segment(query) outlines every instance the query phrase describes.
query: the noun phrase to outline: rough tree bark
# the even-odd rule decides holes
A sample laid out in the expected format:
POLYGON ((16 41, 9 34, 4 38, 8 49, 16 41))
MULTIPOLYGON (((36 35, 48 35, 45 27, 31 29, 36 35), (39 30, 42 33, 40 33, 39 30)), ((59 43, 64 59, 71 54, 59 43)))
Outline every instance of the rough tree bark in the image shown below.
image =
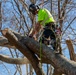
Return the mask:
POLYGON ((9 42, 13 45, 18 49, 19 49, 21 53, 25 55, 28 59, 29 61, 30 59, 30 62, 32 65, 37 75, 44 75, 44 73, 43 73, 39 64, 39 62, 37 58, 34 53, 34 52, 31 51, 19 41, 17 37, 15 35, 17 34, 14 35, 11 30, 7 29, 6 29, 2 31, 3 35, 7 38, 8 38, 9 42), (12 40, 12 41, 11 42, 11 40, 12 40))
MULTIPOLYGON (((9 40, 9 42, 15 46, 17 47, 15 48, 17 48, 28 58, 31 63, 37 74, 37 75, 42 75, 42 73, 40 74, 41 70, 38 65, 39 65, 39 61, 38 60, 34 54, 34 53, 38 55, 39 57, 40 51, 40 47, 41 47, 39 43, 33 39, 28 37, 24 37, 23 39, 23 36, 21 40, 17 40, 19 39, 15 36, 17 35, 13 35, 15 34, 8 29, 6 29, 2 31, 3 35, 9 40), (29 56, 30 54, 30 58, 29 56)), ((63 74, 61 73, 68 75, 76 75, 76 62, 69 60, 64 56, 59 54, 55 54, 52 50, 43 44, 42 45, 42 59, 41 57, 42 61, 43 61, 47 63, 50 63, 55 69, 58 74, 63 74)), ((19 36, 21 36, 20 34, 19 36)))

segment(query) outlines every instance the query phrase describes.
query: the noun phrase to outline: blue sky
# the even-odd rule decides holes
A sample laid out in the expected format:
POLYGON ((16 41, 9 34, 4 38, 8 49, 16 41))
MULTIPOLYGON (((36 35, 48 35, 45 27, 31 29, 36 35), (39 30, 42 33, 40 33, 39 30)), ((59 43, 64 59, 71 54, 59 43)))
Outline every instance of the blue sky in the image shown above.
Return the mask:
MULTIPOLYGON (((9 2, 5 4, 2 5, 5 6, 6 8, 3 9, 4 10, 4 13, 3 13, 4 16, 3 17, 6 17, 7 19, 6 19, 6 22, 3 22, 2 29, 11 27, 11 24, 9 20, 11 19, 11 16, 13 16, 13 13, 11 12, 13 9, 12 9, 12 6, 11 3, 9 2), (10 15, 12 15, 10 16, 10 15), (7 9, 7 10, 6 9, 7 9), (6 10, 6 11, 5 10, 6 10), (6 14, 7 13, 7 14, 6 14)), ((4 63, 3 64, 0 64, 0 75, 14 75, 15 72, 15 67, 16 65, 13 66, 13 65, 10 64, 4 63), (11 74, 8 74, 11 73, 11 74), (5 64, 3 65, 3 64, 5 64), (6 65, 4 66, 4 65, 6 65), (6 67, 8 67, 6 68, 6 67), (7 69, 8 68, 8 70, 7 69)), ((2 48, 2 50, 0 50, 0 54, 6 54, 6 55, 9 55, 10 53, 9 50, 7 48, 2 48)), ((24 73, 22 75, 25 75, 26 74, 26 66, 25 65, 21 65, 22 66, 22 72, 24 73)), ((63 53, 69 59, 69 52, 68 52, 68 49, 64 50, 63 53)), ((76 11, 73 11, 69 13, 72 16, 73 15, 75 17, 76 16, 76 11)), ((76 28, 76 20, 72 24, 71 26, 73 27, 76 28)), ((44 71, 46 71, 46 64, 44 64, 44 71)), ((67 27, 67 25, 70 23, 67 23, 67 25, 65 24, 65 27, 67 27)), ((65 49, 66 45, 61 45, 64 46, 65 49)), ((31 4, 28 2, 29 0, 27 2, 28 4, 31 4)), ((71 18, 69 17, 69 20, 71 20, 71 18)), ((74 37, 69 35, 72 38, 74 37)), ((12 29, 13 29, 13 26, 12 26, 12 29)), ((65 39, 67 36, 65 36, 65 39)), ((17 75, 20 75, 17 73, 17 75)), ((76 2, 76 0, 74 0, 76 2)), ((48 8, 47 6, 46 8, 48 8)), ((75 10, 74 8, 73 10, 75 10)), ((29 24, 30 22, 28 23, 29 24)), ((70 22, 70 21, 69 21, 70 22)), ((76 31, 75 31, 76 32, 76 31)))

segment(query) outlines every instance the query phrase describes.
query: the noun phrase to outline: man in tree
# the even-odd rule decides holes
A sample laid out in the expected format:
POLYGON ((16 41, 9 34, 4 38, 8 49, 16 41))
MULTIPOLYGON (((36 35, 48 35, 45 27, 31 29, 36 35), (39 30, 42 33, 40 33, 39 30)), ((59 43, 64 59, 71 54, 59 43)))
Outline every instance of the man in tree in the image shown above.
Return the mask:
POLYGON ((37 5, 33 4, 30 4, 29 9, 30 12, 34 15, 38 14, 38 21, 33 28, 32 32, 28 35, 31 37, 34 37, 36 40, 36 37, 37 33, 41 30, 39 29, 43 29, 43 32, 41 37, 43 38, 41 40, 42 42, 43 43, 46 45, 51 45, 55 51, 56 52, 58 53, 58 50, 56 45, 57 45, 56 39, 55 30, 56 26, 55 21, 53 17, 50 12, 46 9, 44 8, 45 9, 40 9, 37 5))

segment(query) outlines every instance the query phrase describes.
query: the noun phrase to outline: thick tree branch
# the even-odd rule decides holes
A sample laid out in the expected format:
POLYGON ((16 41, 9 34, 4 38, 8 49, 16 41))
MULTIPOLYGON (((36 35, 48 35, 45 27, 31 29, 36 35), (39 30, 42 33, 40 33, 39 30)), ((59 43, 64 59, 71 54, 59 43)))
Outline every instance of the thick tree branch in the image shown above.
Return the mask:
MULTIPOLYGON (((52 65, 61 72, 68 74, 66 75, 74 75, 76 73, 76 69, 75 71, 71 69, 75 69, 76 67, 76 62, 68 60, 67 58, 62 55, 58 54, 54 54, 52 50, 44 45, 42 45, 42 55, 45 59, 46 57, 48 61, 49 60, 52 65), (66 64, 66 65, 65 66, 65 64, 66 64), (67 71, 68 71, 68 72, 67 73, 67 71), (73 73, 74 74, 72 74, 72 73, 73 73)), ((40 47, 39 43, 34 41, 33 39, 26 37, 27 38, 23 41, 26 46, 27 46, 33 51, 37 54, 41 53, 40 52, 39 48, 40 50, 40 47), (29 46, 29 45, 30 45, 31 46, 29 46)))
MULTIPOLYGON (((64 56, 59 54, 55 54, 52 50, 43 44, 42 45, 41 47, 40 44, 33 39, 28 37, 24 37, 23 39, 23 36, 21 41, 19 41, 15 35, 11 32, 9 31, 11 30, 6 29, 6 33, 3 33, 6 38, 8 38, 8 40, 9 40, 11 44, 15 45, 25 56, 29 59, 31 63, 34 68, 34 69, 39 70, 35 68, 38 67, 38 60, 35 58, 34 53, 38 55, 39 57, 40 53, 40 47, 42 51, 41 53, 42 57, 41 59, 45 59, 47 60, 43 60, 48 62, 52 65, 53 65, 57 72, 59 72, 61 75, 63 73, 67 75, 76 75, 76 62, 69 60, 65 57, 64 56), (29 52, 28 48, 29 49, 35 53, 29 52), (30 54, 30 58, 29 56, 30 54), (37 60, 34 60, 35 59, 37 60)), ((5 31, 4 29, 3 31, 5 31)))
POLYGON ((3 35, 7 38, 12 45, 16 45, 14 46, 19 49, 21 53, 25 55, 30 61, 30 62, 32 65, 37 75, 44 75, 42 72, 41 68, 40 68, 38 59, 37 58, 33 52, 31 51, 19 41, 17 37, 12 33, 13 32, 8 29, 6 29, 2 31, 3 35))
MULTIPOLYGON (((56 68, 57 71, 61 73, 63 73, 69 75, 75 75, 76 73, 76 62, 69 60, 65 57, 62 55, 53 53, 53 51, 49 48, 48 48, 44 45, 42 45, 42 58, 46 58, 46 61, 47 59, 50 63, 51 64, 55 67, 53 68, 56 68)), ((39 55, 40 53, 40 47, 39 43, 30 38, 27 37, 23 40, 25 41, 21 41, 25 43, 24 44, 37 54, 39 55)))

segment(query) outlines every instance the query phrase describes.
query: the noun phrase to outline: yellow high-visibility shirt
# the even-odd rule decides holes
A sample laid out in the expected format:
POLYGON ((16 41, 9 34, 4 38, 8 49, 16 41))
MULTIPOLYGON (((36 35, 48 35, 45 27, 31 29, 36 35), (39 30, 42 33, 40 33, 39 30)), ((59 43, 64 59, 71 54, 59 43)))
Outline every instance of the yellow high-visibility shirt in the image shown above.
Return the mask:
POLYGON ((40 9, 38 12, 38 21, 41 21, 41 23, 44 27, 47 23, 51 22, 55 22, 54 18, 53 17, 50 12, 46 9, 40 9))

